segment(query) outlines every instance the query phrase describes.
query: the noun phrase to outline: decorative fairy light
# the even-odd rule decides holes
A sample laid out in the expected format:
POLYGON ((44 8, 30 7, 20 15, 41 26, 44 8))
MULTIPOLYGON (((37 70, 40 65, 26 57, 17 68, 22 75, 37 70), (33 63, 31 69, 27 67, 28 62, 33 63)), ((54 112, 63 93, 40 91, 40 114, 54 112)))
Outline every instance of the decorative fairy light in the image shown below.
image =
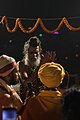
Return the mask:
POLYGON ((41 38, 43 36, 41 32, 39 35, 41 38))
POLYGON ((55 35, 58 35, 59 33, 60 32, 56 31, 52 33, 55 35))

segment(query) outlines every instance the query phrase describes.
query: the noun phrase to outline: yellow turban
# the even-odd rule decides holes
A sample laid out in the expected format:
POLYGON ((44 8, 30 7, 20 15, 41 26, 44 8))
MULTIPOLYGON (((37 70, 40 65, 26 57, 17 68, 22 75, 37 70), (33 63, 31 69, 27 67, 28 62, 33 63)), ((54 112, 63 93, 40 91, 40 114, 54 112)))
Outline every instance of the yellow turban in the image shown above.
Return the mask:
POLYGON ((38 77, 39 77, 41 82, 46 86, 49 88, 55 88, 59 86, 62 82, 65 75, 65 71, 63 67, 59 64, 52 62, 48 63, 46 63, 42 65, 41 66, 38 72, 38 77))

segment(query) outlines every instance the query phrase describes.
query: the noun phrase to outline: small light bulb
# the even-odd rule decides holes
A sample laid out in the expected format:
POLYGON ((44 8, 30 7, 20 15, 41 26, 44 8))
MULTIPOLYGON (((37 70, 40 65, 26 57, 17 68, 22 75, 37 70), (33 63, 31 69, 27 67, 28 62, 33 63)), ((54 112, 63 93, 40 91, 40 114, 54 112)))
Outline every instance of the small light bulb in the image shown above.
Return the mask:
POLYGON ((40 32, 39 36, 42 37, 42 34, 40 32))
POLYGON ((57 31, 53 32, 53 34, 58 35, 59 33, 60 32, 57 31))

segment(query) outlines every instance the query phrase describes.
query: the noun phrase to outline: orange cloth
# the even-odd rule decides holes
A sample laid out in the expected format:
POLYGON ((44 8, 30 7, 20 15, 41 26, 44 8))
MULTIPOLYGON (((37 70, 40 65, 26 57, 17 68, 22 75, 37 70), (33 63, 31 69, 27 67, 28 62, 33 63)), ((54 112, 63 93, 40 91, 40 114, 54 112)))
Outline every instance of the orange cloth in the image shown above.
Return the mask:
POLYGON ((61 105, 61 98, 62 94, 58 91, 54 91, 48 90, 50 91, 46 90, 42 90, 40 94, 38 96, 32 97, 31 97, 26 106, 25 112, 23 113, 22 120, 62 120, 62 116, 61 105))
POLYGON ((7 107, 16 107, 18 112, 21 108, 23 104, 19 96, 14 89, 13 89, 8 85, 1 79, 0 80, 0 86, 1 86, 6 89, 7 90, 5 90, 1 88, 0 89, 0 120, 1 120, 1 116, 2 106, 7 107))

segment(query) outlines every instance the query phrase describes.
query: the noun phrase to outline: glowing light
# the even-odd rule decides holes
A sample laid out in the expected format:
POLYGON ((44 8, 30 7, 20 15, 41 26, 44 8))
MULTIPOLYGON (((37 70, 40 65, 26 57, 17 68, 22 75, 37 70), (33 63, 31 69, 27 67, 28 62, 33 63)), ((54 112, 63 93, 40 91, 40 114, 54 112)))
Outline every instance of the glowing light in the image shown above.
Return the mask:
POLYGON ((76 46, 77 47, 79 47, 78 43, 76 46))
POLYGON ((68 57, 66 55, 65 59, 68 60, 68 57))
POLYGON ((77 57, 79 57, 79 54, 74 55, 77 57))
POLYGON ((42 33, 40 33, 39 36, 42 37, 42 33))
POLYGON ((12 40, 9 40, 9 43, 12 43, 12 40))
POLYGON ((53 32, 53 34, 58 35, 59 33, 60 32, 57 31, 53 32))

